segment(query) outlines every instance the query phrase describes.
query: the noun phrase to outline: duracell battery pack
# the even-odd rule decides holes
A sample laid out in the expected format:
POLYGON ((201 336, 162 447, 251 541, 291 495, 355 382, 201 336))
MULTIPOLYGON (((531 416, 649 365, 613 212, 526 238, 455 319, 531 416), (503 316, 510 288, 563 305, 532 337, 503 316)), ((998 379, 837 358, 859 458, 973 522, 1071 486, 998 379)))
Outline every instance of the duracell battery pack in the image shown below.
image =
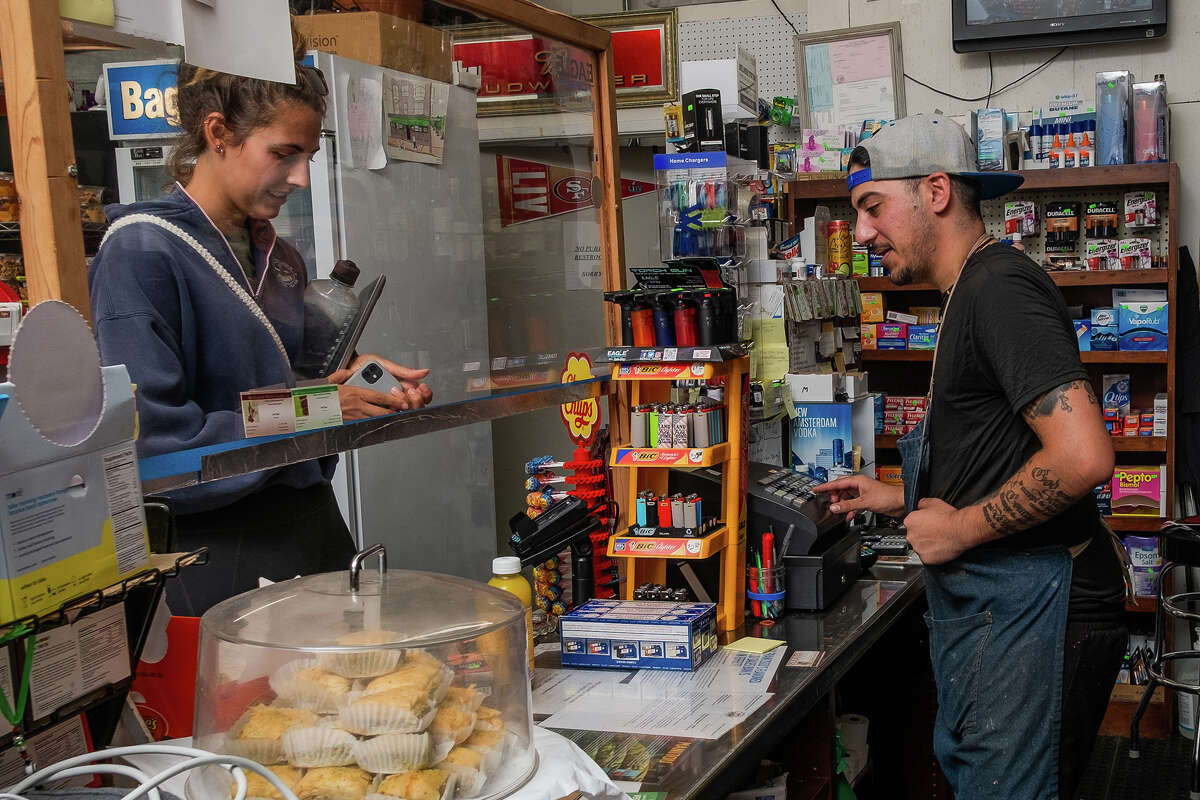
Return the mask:
POLYGON ((716 89, 699 89, 684 94, 682 98, 684 125, 684 144, 682 150, 685 152, 724 151, 724 128, 722 120, 720 91, 716 89))

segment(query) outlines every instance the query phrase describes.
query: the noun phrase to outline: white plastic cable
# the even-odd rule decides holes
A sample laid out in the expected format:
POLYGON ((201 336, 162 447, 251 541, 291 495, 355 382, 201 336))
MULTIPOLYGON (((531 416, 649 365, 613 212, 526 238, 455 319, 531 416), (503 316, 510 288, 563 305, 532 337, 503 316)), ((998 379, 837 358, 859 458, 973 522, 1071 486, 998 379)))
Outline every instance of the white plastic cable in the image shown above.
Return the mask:
POLYGON ((33 787, 66 777, 101 772, 125 774, 139 781, 139 786, 125 795, 121 800, 135 800, 149 794, 149 800, 161 800, 157 787, 166 781, 184 772, 206 765, 219 765, 230 771, 236 787, 233 800, 246 800, 246 769, 266 779, 286 800, 297 800, 296 795, 273 773, 261 765, 248 759, 226 755, 220 755, 194 748, 155 744, 134 746, 114 748, 69 758, 38 771, 0 793, 0 800, 26 800, 20 795, 33 787), (185 760, 152 776, 131 766, 107 764, 97 765, 91 762, 140 754, 175 755, 185 760))

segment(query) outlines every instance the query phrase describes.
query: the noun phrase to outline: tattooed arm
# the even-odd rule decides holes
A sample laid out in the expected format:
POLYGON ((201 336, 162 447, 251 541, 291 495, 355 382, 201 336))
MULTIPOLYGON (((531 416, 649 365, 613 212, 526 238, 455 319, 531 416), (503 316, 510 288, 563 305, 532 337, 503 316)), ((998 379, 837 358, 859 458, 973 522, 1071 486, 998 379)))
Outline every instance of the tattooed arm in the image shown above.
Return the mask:
POLYGON ((906 520, 909 540, 926 563, 943 563, 980 544, 1034 527, 1064 511, 1113 474, 1113 453, 1111 439, 1104 426, 1099 406, 1090 382, 1079 380, 1057 386, 1024 408, 1021 414, 1040 440, 1041 448, 997 491, 976 504, 958 510, 938 500, 924 501, 906 520))

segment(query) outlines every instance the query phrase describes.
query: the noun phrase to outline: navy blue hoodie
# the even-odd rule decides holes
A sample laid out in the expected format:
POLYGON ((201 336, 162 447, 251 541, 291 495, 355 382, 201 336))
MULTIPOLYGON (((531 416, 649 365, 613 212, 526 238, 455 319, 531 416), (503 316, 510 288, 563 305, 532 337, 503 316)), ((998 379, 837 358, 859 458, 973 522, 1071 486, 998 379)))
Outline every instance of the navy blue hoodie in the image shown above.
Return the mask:
MULTIPOLYGON (((269 222, 258 220, 248 222, 257 275, 252 286, 224 237, 198 205, 178 185, 162 198, 106 209, 111 228, 88 271, 94 329, 104 364, 125 364, 136 387, 140 423, 139 454, 146 457, 244 438, 238 397, 241 391, 281 384, 296 385, 291 364, 299 352, 303 335, 303 294, 307 280, 305 265, 296 250, 276 236, 269 222), (188 242, 189 238, 216 261, 210 262, 188 242)), ((304 488, 330 479, 337 457, 330 457, 187 488, 170 493, 179 514, 219 509, 270 484, 304 488)))

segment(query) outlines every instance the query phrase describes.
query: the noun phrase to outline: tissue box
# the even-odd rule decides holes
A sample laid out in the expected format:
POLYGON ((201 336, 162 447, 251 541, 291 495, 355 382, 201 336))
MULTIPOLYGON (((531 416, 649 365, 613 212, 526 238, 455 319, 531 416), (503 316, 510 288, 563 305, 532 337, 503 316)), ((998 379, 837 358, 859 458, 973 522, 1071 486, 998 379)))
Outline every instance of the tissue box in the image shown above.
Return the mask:
POLYGON ((1164 464, 1157 467, 1118 467, 1114 471, 1111 487, 1111 508, 1113 516, 1139 516, 1162 517, 1166 504, 1166 468, 1164 464))
POLYGON ((1077 320, 1073 320, 1073 324, 1080 352, 1087 352, 1091 350, 1091 323, 1090 319, 1081 319, 1077 320))
POLYGON ((1119 330, 1117 310, 1112 308, 1098 308, 1091 311, 1091 323, 1090 344, 1092 351, 1115 351, 1119 349, 1119 330))
POLYGON ((936 346, 938 325, 908 325, 908 349, 913 350, 933 350, 936 346))
POLYGON ((1118 319, 1119 349, 1125 351, 1167 351, 1168 316, 1169 302, 1122 302, 1118 310, 1118 319))
POLYGON ((695 670, 717 651, 715 604, 601 600, 591 600, 559 618, 561 662, 564 667, 592 667, 622 669, 695 670))

